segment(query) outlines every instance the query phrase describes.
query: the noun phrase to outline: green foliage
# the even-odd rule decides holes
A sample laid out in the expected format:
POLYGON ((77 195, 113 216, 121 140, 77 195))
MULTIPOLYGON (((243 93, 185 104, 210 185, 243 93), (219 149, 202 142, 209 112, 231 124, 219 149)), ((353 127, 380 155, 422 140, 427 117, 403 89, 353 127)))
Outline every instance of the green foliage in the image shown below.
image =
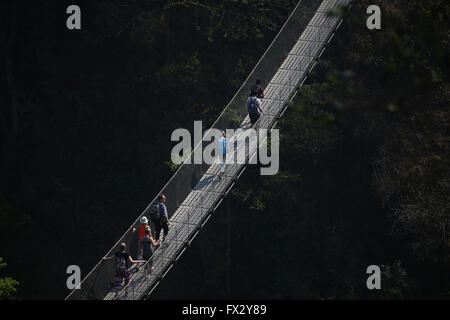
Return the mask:
MULTIPOLYGON (((16 296, 17 290, 16 286, 19 286, 19 282, 15 280, 10 277, 3 277, 5 278, 0 278, 0 299, 12 299, 16 296)), ((0 270, 8 265, 4 262, 2 257, 0 257, 0 270)))
POLYGON ((381 265, 382 280, 383 294, 383 299, 412 299, 411 293, 410 293, 415 284, 414 280, 410 279, 406 271, 402 266, 401 261, 396 261, 389 265, 381 265))
POLYGON ((169 161, 171 162, 164 162, 165 165, 169 167, 170 172, 172 173, 176 172, 179 168, 180 166, 181 168, 182 163, 178 164, 173 163, 175 162, 169 161))
POLYGON ((424 113, 414 114, 411 119, 397 123, 390 136, 379 148, 374 165, 374 184, 377 194, 382 202, 393 209, 394 232, 399 235, 412 236, 411 243, 417 254, 423 259, 448 260, 448 238, 447 234, 450 223, 448 196, 450 189, 450 177, 449 173, 450 157, 448 146, 449 137, 443 133, 450 120, 450 113, 446 111, 435 110, 424 113))

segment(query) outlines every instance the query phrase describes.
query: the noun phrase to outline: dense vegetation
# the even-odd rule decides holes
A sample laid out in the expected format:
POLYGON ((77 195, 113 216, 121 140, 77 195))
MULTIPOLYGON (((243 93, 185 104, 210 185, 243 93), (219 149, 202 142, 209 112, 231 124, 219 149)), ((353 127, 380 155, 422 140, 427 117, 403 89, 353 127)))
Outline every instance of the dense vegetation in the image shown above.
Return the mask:
MULTIPOLYGON (((253 298, 257 299, 300 298, 335 299, 356 298, 449 298, 449 140, 448 26, 450 7, 444 0, 420 1, 379 0, 383 15, 381 31, 369 31, 365 26, 365 9, 372 1, 360 1, 352 9, 339 32, 279 126, 281 135, 279 175, 261 178, 257 166, 251 166, 176 267, 156 292, 155 298, 253 298), (366 268, 373 263, 383 267, 382 290, 374 292, 366 289, 366 268)), ((175 1, 82 1, 82 31, 70 31, 65 28, 65 0, 1 3, 1 83, 0 238, 8 274, 19 281, 17 298, 62 298, 65 294, 65 267, 76 263, 86 271, 104 254, 172 174, 167 163, 172 145, 168 141, 173 128, 188 127, 197 119, 212 122, 258 60, 297 2, 286 0, 256 1, 175 1)))

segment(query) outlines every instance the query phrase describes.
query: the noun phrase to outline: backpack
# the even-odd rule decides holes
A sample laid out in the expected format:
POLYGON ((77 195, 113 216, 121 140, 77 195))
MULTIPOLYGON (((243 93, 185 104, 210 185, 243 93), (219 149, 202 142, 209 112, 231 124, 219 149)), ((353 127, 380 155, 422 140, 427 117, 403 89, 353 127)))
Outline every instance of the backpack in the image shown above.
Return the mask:
POLYGON ((160 218, 160 209, 158 204, 154 204, 150 210, 150 219, 155 222, 159 222, 160 218))
POLYGON ((264 88, 263 88, 259 85, 254 85, 251 89, 251 93, 257 94, 256 95, 256 97, 262 99, 260 98, 264 98, 264 88))
POLYGON ((142 238, 142 244, 143 252, 143 256, 150 256, 152 253, 152 243, 149 236, 146 236, 142 238))
POLYGON ((115 260, 116 266, 116 271, 121 272, 125 272, 127 269, 126 262, 125 258, 121 255, 122 256, 116 256, 116 262, 115 260))
POLYGON ((254 97, 250 97, 250 99, 248 103, 248 113, 251 114, 259 114, 258 110, 257 99, 254 97))

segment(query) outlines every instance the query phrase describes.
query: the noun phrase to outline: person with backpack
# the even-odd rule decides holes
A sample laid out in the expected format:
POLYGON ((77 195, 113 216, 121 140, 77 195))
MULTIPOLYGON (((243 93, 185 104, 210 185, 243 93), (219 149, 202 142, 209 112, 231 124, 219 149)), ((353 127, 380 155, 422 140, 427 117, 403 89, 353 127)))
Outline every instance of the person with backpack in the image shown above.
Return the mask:
POLYGON ((222 135, 221 138, 218 139, 219 159, 221 160, 220 170, 219 174, 223 174, 225 171, 226 155, 227 151, 227 147, 228 139, 227 140, 225 131, 222 131, 222 135))
POLYGON ((252 92, 255 92, 258 99, 260 99, 264 98, 264 89, 261 85, 261 81, 258 79, 257 78, 256 83, 250 90, 250 96, 252 92))
MULTIPOLYGON (((143 260, 133 260, 128 252, 126 252, 126 244, 121 242, 120 247, 120 251, 115 252, 113 256, 108 257, 104 257, 103 260, 109 260, 115 258, 115 296, 116 298, 122 286, 123 281, 126 287, 130 281, 130 265, 135 263, 139 263, 146 262, 143 260)), ((125 296, 129 295, 128 294, 128 286, 126 288, 125 296)))
POLYGON ((155 238, 158 242, 160 236, 161 230, 164 230, 164 236, 161 242, 166 242, 170 223, 168 217, 167 209, 165 205, 166 199, 165 195, 161 193, 158 197, 157 203, 153 206, 150 212, 150 216, 153 223, 155 227, 155 238))
POLYGON ((156 247, 158 245, 158 241, 154 240, 151 235, 151 230, 148 226, 145 230, 145 234, 141 241, 143 250, 143 260, 147 262, 147 264, 145 270, 145 277, 148 278, 148 270, 150 270, 151 272, 153 261, 148 262, 148 260, 151 259, 152 256, 154 252, 153 253, 153 248, 152 246, 156 247))
POLYGON ((142 257, 142 243, 141 241, 142 239, 145 235, 145 230, 150 227, 148 223, 148 219, 144 216, 140 218, 140 224, 141 224, 137 230, 137 228, 133 228, 132 232, 133 234, 137 231, 139 230, 139 241, 138 239, 140 257, 142 257))
POLYGON ((257 98, 257 92, 251 89, 250 96, 247 101, 248 111, 248 113, 250 118, 251 126, 253 127, 258 120, 263 111, 261 108, 261 100, 257 98))

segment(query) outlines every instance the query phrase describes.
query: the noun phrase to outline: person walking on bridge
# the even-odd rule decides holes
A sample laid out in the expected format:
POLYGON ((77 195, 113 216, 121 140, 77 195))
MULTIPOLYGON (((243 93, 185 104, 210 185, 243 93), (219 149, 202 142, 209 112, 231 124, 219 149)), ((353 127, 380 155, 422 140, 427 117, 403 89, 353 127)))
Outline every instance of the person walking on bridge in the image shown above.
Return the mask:
POLYGON ((260 116, 263 112, 262 108, 261 107, 261 101, 257 96, 257 92, 251 89, 250 96, 247 101, 248 112, 251 124, 251 127, 253 127, 260 117, 260 116))
POLYGON ((219 174, 223 174, 225 172, 225 168, 227 151, 227 147, 228 139, 227 140, 225 131, 222 131, 222 136, 218 140, 219 158, 221 162, 219 174))
POLYGON ((148 228, 150 228, 147 217, 144 216, 140 218, 140 226, 137 228, 133 227, 132 231, 133 235, 136 231, 139 231, 139 241, 138 239, 139 247, 139 252, 141 256, 142 254, 142 245, 141 241, 142 239, 145 235, 145 230, 148 228))
MULTIPOLYGON (((123 281, 124 285, 127 286, 130 280, 131 275, 129 269, 130 269, 130 265, 135 263, 146 262, 142 260, 133 260, 130 255, 126 250, 126 244, 121 242, 120 247, 120 251, 115 252, 113 256, 108 257, 104 257, 103 260, 109 260, 115 258, 115 296, 116 298, 122 286, 123 281)), ((126 286, 125 296, 129 295, 128 294, 128 288, 126 286)))
POLYGON ((154 240, 151 235, 151 230, 148 226, 145 230, 145 234, 141 241, 142 242, 143 254, 143 260, 148 262, 145 268, 145 277, 148 278, 148 271, 153 269, 152 268, 153 262, 154 261, 150 260, 154 252, 152 247, 156 247, 158 245, 158 241, 154 240))
POLYGON ((170 223, 168 217, 167 209, 165 204, 166 200, 166 195, 162 194, 158 196, 157 202, 152 208, 151 213, 151 218, 153 223, 155 227, 155 239, 158 241, 160 237, 161 230, 163 230, 164 234, 163 238, 161 242, 166 242, 170 223))
POLYGON ((260 99, 264 98, 264 89, 261 85, 261 80, 257 79, 256 82, 256 83, 250 90, 250 96, 252 91, 256 93, 256 97, 259 99, 260 99))

